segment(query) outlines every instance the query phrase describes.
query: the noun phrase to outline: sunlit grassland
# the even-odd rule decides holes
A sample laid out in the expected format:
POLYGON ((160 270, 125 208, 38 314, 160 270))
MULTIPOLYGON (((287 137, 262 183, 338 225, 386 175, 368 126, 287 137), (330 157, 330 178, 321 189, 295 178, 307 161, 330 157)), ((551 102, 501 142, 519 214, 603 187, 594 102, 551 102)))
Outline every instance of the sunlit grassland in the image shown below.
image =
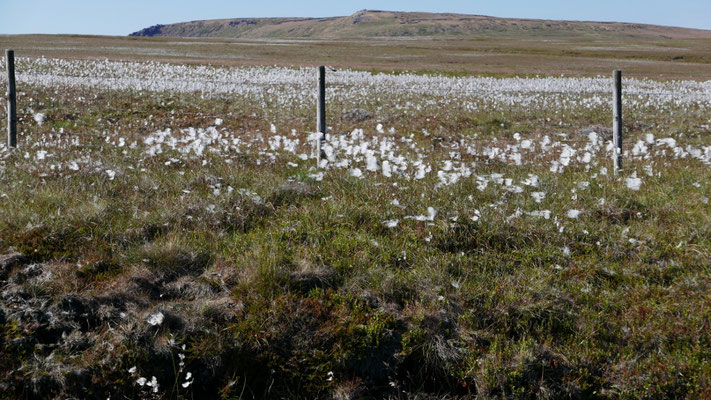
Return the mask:
MULTIPOLYGON (((678 149, 709 147, 709 109, 702 104, 652 104, 627 110, 624 171, 614 175, 603 137, 591 143, 586 127, 610 124, 607 104, 558 109, 555 102, 461 109, 452 101, 440 109, 438 96, 422 96, 421 107, 404 107, 400 97, 386 93, 357 104, 332 96, 329 106, 331 139, 344 138, 353 147, 370 140, 396 144, 396 155, 416 159, 421 155, 434 169, 421 179, 413 178, 413 164, 402 174, 383 175, 381 158, 377 171, 369 171, 361 156, 345 167, 315 168, 310 140, 315 111, 309 100, 294 108, 229 96, 27 86, 20 89, 20 148, 3 152, 0 173, 0 245, 5 253, 20 251, 27 263, 4 270, 3 302, 12 306, 69 314, 48 324, 3 310, 2 380, 5 398, 76 395, 149 398, 153 389, 135 383, 141 377, 156 377, 164 398, 319 398, 500 397, 523 398, 703 398, 711 395, 710 275, 711 221, 709 166, 698 157, 680 156, 667 144, 646 138, 674 138, 678 149), (240 139, 240 151, 210 141, 201 153, 184 151, 189 142, 165 146, 153 155, 145 139, 169 128, 176 139, 192 128, 219 133, 226 143, 240 139), (472 174, 445 185, 436 172, 450 172, 445 162, 464 163, 472 174), (373 119, 358 123, 340 120, 341 111, 360 106, 374 113, 373 119), (270 137, 299 138, 297 150, 269 149, 270 137), (553 162, 560 162, 563 143, 577 150, 569 165, 552 171, 553 162), (487 148, 507 148, 523 162, 488 155, 487 148), (632 156, 631 149, 639 140, 649 144, 646 152, 632 156), (156 326, 145 322, 159 312, 166 318, 156 326), (637 191, 626 180, 635 175, 643 180, 637 191), (590 162, 579 161, 586 148, 595 154, 590 162), (545 136, 561 146, 541 147, 545 136), (531 140, 536 150, 521 148, 522 140, 531 140), (38 274, 27 270, 32 263, 40 266, 38 274), (549 218, 530 213, 549 210, 549 218), (545 193, 539 203, 531 193, 545 193)), ((350 160, 340 152, 335 161, 350 160)))
POLYGON ((693 79, 704 80, 711 76, 711 40, 702 38, 694 39, 674 39, 662 37, 638 37, 622 35, 616 38, 602 37, 540 37, 514 33, 511 37, 493 37, 484 35, 466 38, 380 38, 341 40, 257 40, 201 38, 151 38, 72 35, 0 35, 0 48, 14 48, 18 57, 50 57, 76 59, 103 59, 171 62, 176 64, 244 66, 263 65, 275 65, 296 67, 326 65, 341 69, 355 69, 391 72, 415 71, 465 76, 473 74, 495 76, 555 76, 559 75, 576 76, 607 75, 614 69, 623 69, 628 76, 651 77, 658 79, 693 79))

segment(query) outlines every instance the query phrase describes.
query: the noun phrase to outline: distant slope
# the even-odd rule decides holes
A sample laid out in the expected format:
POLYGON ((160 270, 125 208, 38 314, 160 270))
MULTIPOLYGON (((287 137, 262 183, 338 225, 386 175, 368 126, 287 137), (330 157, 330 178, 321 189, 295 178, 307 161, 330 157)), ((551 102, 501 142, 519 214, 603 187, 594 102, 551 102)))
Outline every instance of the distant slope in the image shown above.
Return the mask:
POLYGON ((398 12, 363 10, 350 16, 323 18, 244 18, 196 21, 164 25, 156 25, 131 34, 129 36, 209 37, 263 39, 292 39, 299 38, 336 39, 374 37, 448 37, 493 36, 581 37, 593 38, 626 36, 643 37, 663 37, 676 39, 711 38, 711 31, 694 29, 630 23, 517 19, 448 13, 440 14, 417 12, 398 12))

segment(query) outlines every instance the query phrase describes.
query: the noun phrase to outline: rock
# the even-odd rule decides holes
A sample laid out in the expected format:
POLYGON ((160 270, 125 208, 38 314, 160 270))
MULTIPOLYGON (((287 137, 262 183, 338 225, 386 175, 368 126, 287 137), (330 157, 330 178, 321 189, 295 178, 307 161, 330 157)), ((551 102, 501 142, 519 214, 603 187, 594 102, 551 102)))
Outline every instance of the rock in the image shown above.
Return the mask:
POLYGON ((0 280, 6 280, 10 274, 11 270, 16 267, 22 265, 27 261, 25 257, 21 254, 17 252, 13 252, 5 255, 0 255, 0 280))
POLYGON ((346 110, 341 114, 341 118, 343 121, 356 122, 358 123, 366 121, 372 118, 372 115, 367 110, 356 108, 357 109, 346 110))

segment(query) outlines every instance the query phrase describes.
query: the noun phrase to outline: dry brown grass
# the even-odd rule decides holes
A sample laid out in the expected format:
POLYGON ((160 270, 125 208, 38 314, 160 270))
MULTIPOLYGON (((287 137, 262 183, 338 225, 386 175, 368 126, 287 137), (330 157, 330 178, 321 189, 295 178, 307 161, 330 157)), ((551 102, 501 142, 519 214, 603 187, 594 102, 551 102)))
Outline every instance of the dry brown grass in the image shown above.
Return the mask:
POLYGON ((519 75, 554 75, 589 76, 609 73, 614 69, 623 69, 626 75, 662 79, 708 79, 711 75, 711 39, 622 38, 618 40, 573 38, 569 39, 514 38, 508 39, 485 37, 471 39, 264 40, 109 37, 69 35, 21 35, 17 36, 0 36, 0 48, 14 48, 17 56, 123 60, 160 61, 192 64, 310 66, 326 64, 337 68, 361 69, 387 72, 409 70, 460 75, 474 74, 500 76, 519 75))

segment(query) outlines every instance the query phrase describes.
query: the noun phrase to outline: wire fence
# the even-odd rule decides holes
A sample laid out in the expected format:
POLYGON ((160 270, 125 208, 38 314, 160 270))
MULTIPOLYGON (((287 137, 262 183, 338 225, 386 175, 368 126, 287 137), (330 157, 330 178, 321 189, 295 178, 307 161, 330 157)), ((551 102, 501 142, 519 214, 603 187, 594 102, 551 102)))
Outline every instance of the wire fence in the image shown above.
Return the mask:
MULTIPOLYGON (((218 119, 227 120, 234 115, 175 109, 142 109, 132 106, 128 108, 100 107, 102 118, 111 124, 114 117, 119 118, 124 115, 156 116, 158 123, 163 122, 162 118, 169 115, 173 117, 196 117, 215 121, 207 126, 219 127, 218 119)), ((433 146, 455 149, 461 146, 478 146, 501 147, 520 146, 531 139, 524 137, 495 136, 483 134, 482 137, 469 135, 449 135, 427 134, 423 132, 422 136, 429 136, 433 146)), ((606 129, 590 137, 584 137, 596 131, 589 128, 587 132, 578 132, 574 134, 554 133, 547 135, 550 139, 550 145, 554 147, 571 146, 581 147, 613 141, 618 154, 622 154, 622 129, 621 124, 610 124, 614 127, 611 133, 606 129)), ((622 78, 614 80, 614 92, 630 96, 642 96, 669 99, 673 97, 671 94, 653 90, 622 91, 622 78)), ((286 88, 297 85, 296 83, 282 82, 266 82, 257 81, 249 82, 249 86, 265 88, 286 88)), ((21 110, 17 115, 17 120, 21 121, 21 126, 38 118, 36 113, 21 110)), ((319 79, 318 95, 317 103, 326 103, 325 79, 319 79)), ((67 79, 85 79, 93 77, 86 74, 54 74, 54 78, 67 79)), ((233 84, 229 81, 218 79, 202 79, 200 83, 212 85, 233 84)), ((367 132, 372 136, 391 137, 396 138, 402 135, 388 133, 378 129, 377 132, 367 132)), ((569 95, 572 93, 564 91, 547 90, 542 93, 546 96, 569 95)), ((8 73, 8 82, 11 82, 10 72, 14 70, 14 66, 8 55, 5 65, 8 73)), ((347 86, 347 84, 341 83, 331 83, 332 89, 347 86)), ((349 134, 334 131, 330 139, 349 134)), ((81 115, 84 110, 80 108, 67 111, 81 115)), ((613 122, 620 118, 622 110, 615 109, 618 117, 613 118, 613 122)), ((70 124, 74 120, 70 118, 63 121, 70 124)), ((326 126, 325 121, 319 121, 319 126, 326 126)), ((95 146, 86 141, 83 146, 95 146)), ((541 145, 540 134, 536 144, 541 145)), ((10 137, 18 133, 9 131, 10 137)), ((311 135, 315 132, 306 131, 305 134, 311 135)), ((120 77, 110 77, 107 79, 120 79, 120 77)), ((267 133, 261 132, 257 129, 255 134, 267 133)), ((15 85, 8 84, 8 88, 15 85)), ((7 117, 8 112, 3 110, 7 117)))

